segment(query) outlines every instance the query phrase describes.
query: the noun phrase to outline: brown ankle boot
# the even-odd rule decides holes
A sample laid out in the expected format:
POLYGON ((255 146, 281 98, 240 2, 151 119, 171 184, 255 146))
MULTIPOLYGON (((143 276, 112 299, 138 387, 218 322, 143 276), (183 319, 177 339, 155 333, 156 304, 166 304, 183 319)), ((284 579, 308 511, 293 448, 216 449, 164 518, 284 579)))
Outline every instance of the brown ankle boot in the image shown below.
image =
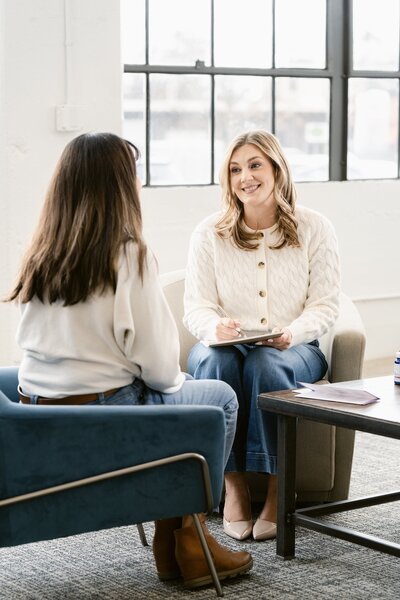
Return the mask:
MULTIPOLYGON (((176 543, 175 553, 177 562, 184 580, 184 586, 191 588, 203 586, 212 583, 212 579, 208 565, 193 521, 191 525, 178 529, 174 532, 176 543)), ((204 516, 201 520, 202 528, 220 580, 238 575, 249 571, 252 567, 253 563, 251 555, 244 551, 234 552, 225 547, 220 545, 212 536, 206 528, 204 516)))
POLYGON ((182 517, 172 518, 155 521, 155 532, 152 545, 158 576, 162 580, 180 579, 181 575, 179 567, 175 557, 175 543, 174 530, 181 528, 182 524, 182 517))

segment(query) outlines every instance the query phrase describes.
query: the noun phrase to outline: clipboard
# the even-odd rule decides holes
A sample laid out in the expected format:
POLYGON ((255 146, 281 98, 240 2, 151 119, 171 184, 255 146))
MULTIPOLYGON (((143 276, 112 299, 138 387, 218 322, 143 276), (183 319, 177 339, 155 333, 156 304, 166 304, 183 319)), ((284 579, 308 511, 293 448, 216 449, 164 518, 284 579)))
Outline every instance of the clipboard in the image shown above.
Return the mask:
POLYGON ((247 331, 242 331, 239 336, 230 340, 216 341, 203 341, 204 344, 209 347, 215 347, 228 346, 240 344, 256 344, 256 343, 276 338, 281 336, 283 332, 279 332, 275 333, 268 332, 264 333, 247 331))

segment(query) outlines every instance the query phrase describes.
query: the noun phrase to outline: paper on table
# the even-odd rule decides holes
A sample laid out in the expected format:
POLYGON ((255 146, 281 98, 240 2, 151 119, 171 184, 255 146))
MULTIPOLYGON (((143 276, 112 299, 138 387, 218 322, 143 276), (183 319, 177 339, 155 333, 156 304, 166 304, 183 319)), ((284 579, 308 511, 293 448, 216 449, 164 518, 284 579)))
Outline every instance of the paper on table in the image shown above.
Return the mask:
POLYGON ((297 395, 298 398, 304 398, 337 402, 361 405, 369 404, 377 401, 380 398, 364 390, 360 390, 348 388, 338 387, 331 384, 314 384, 298 382, 305 387, 294 391, 297 395))

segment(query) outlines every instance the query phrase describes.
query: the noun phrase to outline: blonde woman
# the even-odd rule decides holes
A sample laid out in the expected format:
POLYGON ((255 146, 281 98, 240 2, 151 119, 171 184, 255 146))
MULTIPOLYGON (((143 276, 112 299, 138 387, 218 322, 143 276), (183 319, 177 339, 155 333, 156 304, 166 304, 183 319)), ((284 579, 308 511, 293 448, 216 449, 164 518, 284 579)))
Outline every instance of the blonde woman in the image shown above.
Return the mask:
MULTIPOLYGON (((178 332, 160 285, 156 260, 143 239, 139 180, 136 173, 137 150, 132 144, 111 133, 87 133, 74 138, 64 149, 53 176, 34 238, 27 251, 14 289, 8 299, 19 301, 22 316, 16 337, 23 352, 19 373, 20 402, 42 405, 93 405, 124 405, 159 404, 194 405, 205 404, 219 406, 224 412, 226 427, 224 454, 228 457, 235 433, 237 401, 233 390, 224 382, 188 380, 179 368, 179 347, 178 332)), ((190 516, 156 521, 153 548, 159 579, 183 578, 186 587, 197 587, 211 583, 211 577, 190 516)), ((220 578, 232 577, 248 571, 252 566, 251 556, 246 552, 232 552, 220 545, 209 533, 202 518, 202 524, 220 578)))
POLYGON ((225 479, 224 530, 231 538, 242 539, 252 536, 256 541, 276 537, 277 498, 276 459, 276 418, 257 409, 256 402, 259 393, 275 390, 299 387, 299 382, 313 382, 324 376, 328 365, 319 347, 318 338, 332 326, 338 314, 340 277, 337 244, 332 226, 324 216, 310 209, 296 205, 296 193, 288 164, 278 140, 267 131, 251 131, 236 138, 228 150, 221 172, 223 212, 207 218, 198 225, 192 236, 187 269, 184 322, 189 331, 200 340, 231 340, 233 345, 212 348, 200 342, 192 349, 188 363, 189 371, 196 379, 215 378, 229 383, 236 392, 239 402, 238 424, 234 444, 226 468, 225 479), (268 492, 260 514, 253 525, 251 500, 245 475, 246 471, 269 473, 268 492), (281 332, 281 336, 256 344, 240 344, 240 331, 281 332))

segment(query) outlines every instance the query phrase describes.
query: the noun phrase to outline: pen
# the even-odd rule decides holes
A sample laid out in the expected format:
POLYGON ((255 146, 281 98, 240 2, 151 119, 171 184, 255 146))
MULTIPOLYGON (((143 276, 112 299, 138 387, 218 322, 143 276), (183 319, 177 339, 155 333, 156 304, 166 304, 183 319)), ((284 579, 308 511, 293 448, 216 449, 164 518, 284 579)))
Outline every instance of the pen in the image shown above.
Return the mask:
MULTIPOLYGON (((216 308, 218 315, 222 318, 231 318, 226 312, 220 305, 217 305, 216 308)), ((238 333, 242 333, 240 328, 235 328, 235 329, 238 333)))

